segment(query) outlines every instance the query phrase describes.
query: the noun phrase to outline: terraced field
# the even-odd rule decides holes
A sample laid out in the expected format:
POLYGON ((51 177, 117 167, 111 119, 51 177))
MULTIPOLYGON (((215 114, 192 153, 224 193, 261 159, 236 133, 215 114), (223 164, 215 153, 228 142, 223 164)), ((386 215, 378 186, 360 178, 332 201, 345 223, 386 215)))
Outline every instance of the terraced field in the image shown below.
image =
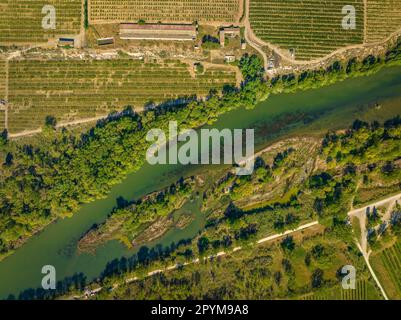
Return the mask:
POLYGON ((236 84, 236 76, 235 71, 216 69, 206 69, 205 73, 192 78, 188 65, 177 61, 167 61, 163 64, 147 63, 138 60, 126 59, 117 60, 96 60, 84 61, 80 60, 46 61, 31 60, 9 61, 9 131, 12 133, 39 128, 48 114, 54 116, 60 121, 72 121, 78 119, 105 115, 111 111, 121 109, 130 104, 138 110, 148 103, 158 103, 193 95, 206 96, 212 88, 221 88, 226 84, 236 84))
POLYGON ((396 30, 401 28, 401 0, 367 0, 367 42, 374 42, 383 40, 396 30))
POLYGON ((306 0, 302 1, 298 0, 250 0, 250 13, 249 17, 252 28, 257 36, 261 39, 287 50, 294 49, 296 60, 308 60, 324 56, 337 49, 345 46, 359 44, 363 42, 364 27, 363 20, 363 0, 306 0), (342 8, 347 5, 353 5, 356 10, 356 30, 344 30, 341 25, 343 19, 342 8))
POLYGON ((383 285, 384 289, 391 299, 401 299, 401 241, 397 241, 394 245, 384 250, 377 255, 372 258, 372 265, 378 275, 380 281, 383 285))
POLYGON ((80 29, 82 0, 0 0, 0 44, 20 44, 30 42, 36 43, 45 42, 50 38, 60 35, 78 34, 80 29), (42 27, 42 20, 45 14, 42 14, 42 8, 46 5, 53 5, 56 10, 56 30, 44 30, 42 27))
POLYGON ((240 14, 240 0, 140 0, 90 0, 89 17, 91 23, 136 21, 142 19, 148 22, 156 22, 160 21, 167 22, 182 22, 205 21, 211 22, 215 21, 228 22, 233 22, 238 21, 240 14))

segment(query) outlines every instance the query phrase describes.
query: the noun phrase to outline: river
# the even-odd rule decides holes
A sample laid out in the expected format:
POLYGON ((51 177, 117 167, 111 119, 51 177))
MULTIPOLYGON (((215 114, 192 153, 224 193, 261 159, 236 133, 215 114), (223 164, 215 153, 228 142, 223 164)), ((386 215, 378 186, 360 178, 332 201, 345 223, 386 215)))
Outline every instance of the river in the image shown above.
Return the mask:
MULTIPOLYGON (((227 128, 235 129, 255 128, 256 150, 264 148, 275 141, 293 135, 312 135, 321 134, 330 129, 342 129, 350 125, 355 118, 367 120, 375 119, 380 121, 401 113, 401 67, 390 67, 382 70, 375 75, 347 80, 328 87, 295 93, 274 95, 252 110, 239 109, 221 116, 217 122, 211 126, 218 129, 227 128)), ((197 166, 163 165, 151 166, 146 164, 138 171, 129 175, 119 184, 114 186, 107 197, 82 206, 80 210, 73 217, 60 220, 46 228, 43 232, 35 236, 13 254, 0 263, 0 298, 7 297, 9 293, 17 294, 24 289, 40 287, 42 277, 41 270, 43 266, 49 264, 56 267, 58 281, 77 272, 84 272, 89 279, 96 278, 104 268, 107 262, 115 258, 135 253, 116 241, 112 241, 99 248, 95 254, 78 254, 76 248, 77 239, 94 224, 102 222, 115 205, 117 198, 121 196, 127 199, 136 199, 150 192, 163 188, 176 181, 182 176, 193 174, 201 169, 197 166)), ((203 217, 198 213, 194 222, 184 229, 172 229, 159 240, 148 245, 160 243, 166 245, 178 240, 194 236, 203 225, 203 217)))

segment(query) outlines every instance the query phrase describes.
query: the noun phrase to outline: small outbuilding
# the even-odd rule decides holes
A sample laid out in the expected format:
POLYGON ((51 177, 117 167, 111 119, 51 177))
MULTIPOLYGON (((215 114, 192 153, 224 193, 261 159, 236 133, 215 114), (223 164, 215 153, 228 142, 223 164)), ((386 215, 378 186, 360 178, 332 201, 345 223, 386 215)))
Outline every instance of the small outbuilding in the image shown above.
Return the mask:
POLYGON ((197 26, 190 24, 148 24, 126 23, 121 23, 120 26, 120 38, 127 40, 159 40, 182 41, 194 41, 197 36, 197 26))
POLYGON ((241 31, 239 27, 224 27, 220 29, 219 39, 220 37, 220 44, 223 48, 225 45, 225 37, 228 36, 232 38, 234 38, 241 35, 241 31))
POLYGON ((236 61, 236 57, 233 55, 226 55, 224 59, 226 63, 231 63, 236 61))
POLYGON ((98 38, 97 40, 97 44, 100 46, 114 44, 114 38, 112 37, 108 37, 110 38, 98 38))
POLYGON ((58 42, 58 46, 64 46, 62 47, 67 46, 74 47, 75 40, 73 39, 75 38, 59 38, 58 42))

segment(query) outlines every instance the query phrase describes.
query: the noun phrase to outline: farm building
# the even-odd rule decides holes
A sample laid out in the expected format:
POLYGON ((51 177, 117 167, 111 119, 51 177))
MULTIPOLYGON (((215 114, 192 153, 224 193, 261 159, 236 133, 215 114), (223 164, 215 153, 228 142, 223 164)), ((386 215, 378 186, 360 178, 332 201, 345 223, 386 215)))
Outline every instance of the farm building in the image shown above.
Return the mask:
POLYGON ((99 38, 97 39, 97 43, 99 46, 103 45, 107 45, 115 43, 114 42, 114 38, 112 37, 108 38, 99 38))
POLYGON ((2 111, 6 110, 6 108, 7 102, 5 100, 1 99, 0 100, 0 111, 2 111))
POLYGON ((233 55, 226 55, 224 59, 226 63, 231 63, 236 61, 236 57, 233 55))
POLYGON ((123 39, 146 40, 161 40, 184 41, 192 41, 196 39, 197 34, 197 30, 196 26, 192 25, 182 24, 144 24, 124 23, 120 25, 120 38, 123 39))
POLYGON ((58 45, 59 46, 69 46, 74 47, 74 39, 72 38, 59 38, 58 45))
POLYGON ((220 29, 220 44, 223 48, 225 45, 225 37, 227 36, 231 36, 229 37, 233 38, 237 36, 240 36, 241 32, 239 27, 225 27, 220 29))

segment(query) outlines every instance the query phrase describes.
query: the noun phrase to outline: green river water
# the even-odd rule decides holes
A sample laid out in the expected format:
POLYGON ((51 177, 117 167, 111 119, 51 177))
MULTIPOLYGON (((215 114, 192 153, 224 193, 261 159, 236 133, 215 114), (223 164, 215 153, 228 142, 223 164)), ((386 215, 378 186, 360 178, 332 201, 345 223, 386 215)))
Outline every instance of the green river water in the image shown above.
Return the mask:
MULTIPOLYGON (((338 129, 348 127, 355 118, 383 120, 401 113, 401 67, 386 68, 372 76, 351 79, 328 87, 291 94, 282 94, 271 97, 252 110, 239 109, 223 115, 212 127, 221 129, 226 128, 234 129, 255 128, 256 149, 260 150, 274 141, 290 135, 313 134, 320 134, 330 129, 338 129)), ((121 196, 127 199, 134 199, 169 185, 183 176, 193 174, 199 170, 199 166, 161 165, 152 166, 146 164, 138 171, 129 175, 119 184, 113 187, 108 197, 85 205, 71 218, 59 220, 31 239, 20 249, 0 263, 0 299, 11 293, 16 294, 25 289, 40 287, 42 277, 41 270, 43 266, 49 264, 56 267, 58 281, 77 272, 84 272, 90 280, 99 275, 109 260, 126 255, 132 255, 135 251, 126 249, 122 244, 112 241, 99 248, 95 254, 78 254, 76 248, 77 241, 93 224, 102 222, 115 205, 117 198, 121 196)), ((204 221, 203 217, 196 209, 196 205, 189 205, 188 210, 196 211, 196 218, 186 229, 172 229, 159 240, 148 245, 160 244, 166 245, 184 238, 193 237, 202 228, 204 221)), ((212 165, 208 170, 213 169, 212 165)))

